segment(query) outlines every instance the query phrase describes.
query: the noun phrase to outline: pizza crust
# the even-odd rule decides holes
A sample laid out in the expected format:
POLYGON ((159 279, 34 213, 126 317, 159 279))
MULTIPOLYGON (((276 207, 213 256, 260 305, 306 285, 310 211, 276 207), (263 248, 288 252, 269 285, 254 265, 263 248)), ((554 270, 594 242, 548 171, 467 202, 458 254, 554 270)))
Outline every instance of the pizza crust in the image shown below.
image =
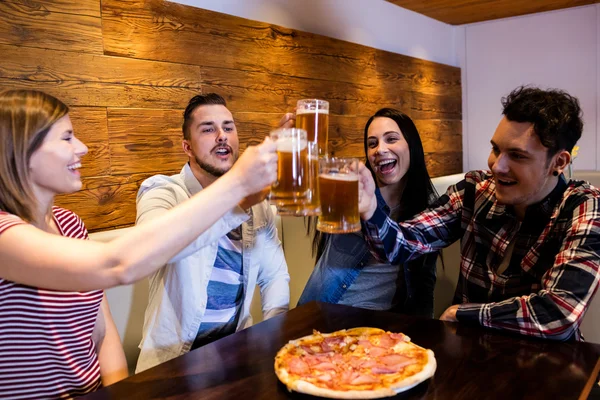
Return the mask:
POLYGON ((404 379, 404 380, 395 384, 391 385, 391 388, 396 392, 394 393, 399 393, 409 389, 419 384, 432 377, 433 377, 437 367, 437 363, 433 351, 426 349, 428 359, 422 370, 416 374, 404 379))
POLYGON ((298 392, 322 397, 338 399, 371 399, 394 396, 398 393, 389 388, 384 388, 375 390, 361 391, 355 390, 341 391, 318 387, 308 382, 300 380, 295 381, 290 389, 294 390, 298 392))
MULTIPOLYGON (((354 336, 383 334, 387 332, 377 328, 354 328, 347 330, 342 330, 327 334, 308 335, 298 339, 291 341, 282 348, 278 353, 275 359, 275 371, 280 381, 286 385, 288 389, 303 393, 327 398, 346 399, 372 399, 393 396, 399 393, 410 389, 430 378, 434 375, 437 365, 433 351, 418 346, 411 342, 412 345, 425 351, 427 356, 427 361, 419 372, 385 388, 366 390, 336 390, 317 386, 310 382, 300 379, 291 377, 286 368, 282 365, 284 356, 299 343, 305 340, 313 339, 317 336, 325 337, 336 336, 354 336)), ((408 336, 404 335, 408 341, 408 336)))

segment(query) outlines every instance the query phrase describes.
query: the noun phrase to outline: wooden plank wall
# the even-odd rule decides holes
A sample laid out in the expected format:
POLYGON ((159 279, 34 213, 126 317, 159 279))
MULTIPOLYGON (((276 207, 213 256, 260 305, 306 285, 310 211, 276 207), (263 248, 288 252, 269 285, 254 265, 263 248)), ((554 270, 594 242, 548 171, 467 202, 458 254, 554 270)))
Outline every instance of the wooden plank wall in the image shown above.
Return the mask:
POLYGON ((462 171, 460 69, 286 28, 158 0, 1 0, 0 8, 0 90, 11 88, 33 88, 46 91, 65 101, 72 108, 71 115, 76 133, 91 148, 82 170, 84 189, 77 193, 59 197, 56 202, 79 213, 91 231, 127 226, 135 221, 135 196, 141 181, 156 173, 177 173, 186 160, 181 149, 182 112, 192 95, 214 91, 224 96, 236 119, 242 149, 248 144, 257 143, 276 125, 283 112, 291 111, 299 98, 329 99, 331 108, 330 149, 337 155, 363 156, 362 131, 368 117, 383 106, 397 107, 413 117, 422 135, 430 172, 434 177, 462 171))
POLYGON ((600 2, 596 0, 530 0, 526 1, 520 0, 430 0, 426 1, 420 0, 386 0, 391 3, 452 25, 459 25, 479 22, 543 12, 587 5, 600 2))

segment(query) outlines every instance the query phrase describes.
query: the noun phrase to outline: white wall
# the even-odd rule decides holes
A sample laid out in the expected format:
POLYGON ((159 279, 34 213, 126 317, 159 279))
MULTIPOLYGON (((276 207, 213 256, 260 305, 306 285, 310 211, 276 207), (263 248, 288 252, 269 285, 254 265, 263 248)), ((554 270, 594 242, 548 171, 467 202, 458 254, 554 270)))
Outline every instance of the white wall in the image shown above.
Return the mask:
POLYGON ((454 45, 452 26, 402 8, 383 0, 175 0, 174 2, 282 26, 331 37, 380 49, 428 60, 456 66, 457 60, 454 45))
POLYGON ((598 170, 600 163, 597 155, 600 151, 598 125, 599 108, 597 99, 600 92, 599 74, 600 38, 600 4, 468 25, 456 28, 457 54, 463 73, 463 132, 465 169, 487 168, 487 158, 490 146, 489 141, 501 117, 500 99, 520 84, 534 84, 539 86, 560 88, 579 98, 584 114, 584 133, 579 142, 580 152, 574 164, 575 169, 598 170))

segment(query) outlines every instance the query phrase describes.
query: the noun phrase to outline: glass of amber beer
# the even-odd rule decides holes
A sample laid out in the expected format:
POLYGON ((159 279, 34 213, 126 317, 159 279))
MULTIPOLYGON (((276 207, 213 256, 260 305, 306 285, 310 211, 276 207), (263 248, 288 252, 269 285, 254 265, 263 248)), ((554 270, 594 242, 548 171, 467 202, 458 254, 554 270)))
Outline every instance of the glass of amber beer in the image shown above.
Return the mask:
POLYGON ((307 130, 307 141, 318 143, 319 155, 323 156, 327 154, 328 133, 329 121, 329 104, 326 100, 310 99, 306 99, 297 101, 296 116, 296 120, 295 124, 297 128, 307 130))
POLYGON ((358 168, 359 160, 356 158, 323 158, 319 159, 320 171, 318 183, 319 185, 319 194, 321 206, 321 212, 317 224, 317 230, 328 233, 348 233, 360 231, 361 227, 358 204, 359 204, 359 185, 358 168))
POLYGON ((308 166, 304 176, 308 181, 308 189, 304 198, 300 197, 296 197, 293 201, 285 200, 280 201, 277 207, 279 215, 294 216, 317 216, 321 214, 318 187, 319 164, 318 147, 317 143, 307 142, 308 158, 308 166))
POLYGON ((271 190, 270 199, 271 203, 276 205, 278 212, 284 215, 293 215, 298 206, 306 202, 310 192, 307 132, 303 129, 291 128, 273 130, 270 135, 272 140, 276 143, 278 156, 278 166, 277 181, 272 185, 271 190))

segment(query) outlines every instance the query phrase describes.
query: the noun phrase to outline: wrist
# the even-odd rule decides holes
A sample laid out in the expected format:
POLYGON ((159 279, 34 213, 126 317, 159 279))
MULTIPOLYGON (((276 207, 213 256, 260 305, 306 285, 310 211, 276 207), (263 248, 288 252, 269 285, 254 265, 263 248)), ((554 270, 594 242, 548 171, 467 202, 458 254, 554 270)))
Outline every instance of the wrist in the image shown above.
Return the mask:
POLYGON ((236 204, 242 202, 247 196, 251 194, 248 189, 244 183, 243 177, 234 170, 226 174, 219 179, 225 180, 225 183, 229 190, 228 189, 229 194, 233 196, 236 200, 236 204))
POLYGON ((376 210, 377 206, 376 202, 372 202, 369 206, 369 208, 365 212, 361 214, 361 218, 366 221, 370 220, 374 214, 376 210))

